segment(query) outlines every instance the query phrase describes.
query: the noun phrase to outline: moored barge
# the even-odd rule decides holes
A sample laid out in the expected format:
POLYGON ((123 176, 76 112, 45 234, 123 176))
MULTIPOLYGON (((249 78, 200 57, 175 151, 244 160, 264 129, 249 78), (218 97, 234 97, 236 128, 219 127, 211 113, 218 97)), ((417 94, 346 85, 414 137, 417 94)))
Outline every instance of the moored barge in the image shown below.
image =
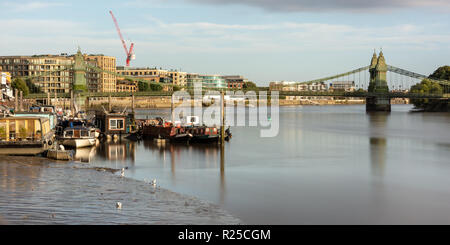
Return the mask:
POLYGON ((0 119, 0 155, 38 155, 49 149, 54 142, 54 134, 51 128, 49 118, 33 117, 5 117, 0 119))

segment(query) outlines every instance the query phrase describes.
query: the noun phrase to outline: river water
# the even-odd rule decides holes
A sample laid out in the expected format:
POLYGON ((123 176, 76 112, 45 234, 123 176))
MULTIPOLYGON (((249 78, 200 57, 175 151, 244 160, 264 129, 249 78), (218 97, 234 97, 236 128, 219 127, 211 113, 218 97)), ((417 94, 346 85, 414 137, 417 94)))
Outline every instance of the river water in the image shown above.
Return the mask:
MULTIPOLYGON (((392 113, 366 113, 364 105, 344 106, 300 106, 280 108, 280 130, 278 136, 271 138, 260 138, 260 127, 232 127, 233 139, 225 145, 222 159, 219 147, 212 145, 157 145, 151 141, 106 143, 92 149, 86 149, 77 153, 78 158, 96 166, 115 168, 129 167, 126 173, 127 177, 139 180, 157 179, 158 184, 169 190, 203 199, 219 205, 248 224, 450 224, 450 113, 411 113, 411 105, 392 105, 392 113)), ((159 116, 169 118, 170 110, 142 110, 137 112, 141 118, 159 116)))

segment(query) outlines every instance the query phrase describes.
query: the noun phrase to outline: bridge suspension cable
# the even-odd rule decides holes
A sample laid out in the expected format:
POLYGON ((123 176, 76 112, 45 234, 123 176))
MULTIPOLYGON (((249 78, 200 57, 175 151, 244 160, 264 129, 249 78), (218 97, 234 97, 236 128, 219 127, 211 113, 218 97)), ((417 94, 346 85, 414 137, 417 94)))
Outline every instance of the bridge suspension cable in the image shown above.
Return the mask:
POLYGON ((411 78, 420 79, 425 79, 425 78, 438 83, 441 85, 448 86, 450 85, 450 81, 445 80, 441 80, 429 78, 427 76, 413 72, 403 69, 388 65, 387 64, 388 71, 396 73, 400 75, 406 76, 411 78))
POLYGON ((325 81, 334 79, 339 78, 346 76, 348 76, 352 74, 366 70, 370 67, 369 66, 365 66, 351 71, 339 74, 332 76, 327 77, 313 80, 301 82, 298 82, 304 84, 309 84, 323 82, 325 81))

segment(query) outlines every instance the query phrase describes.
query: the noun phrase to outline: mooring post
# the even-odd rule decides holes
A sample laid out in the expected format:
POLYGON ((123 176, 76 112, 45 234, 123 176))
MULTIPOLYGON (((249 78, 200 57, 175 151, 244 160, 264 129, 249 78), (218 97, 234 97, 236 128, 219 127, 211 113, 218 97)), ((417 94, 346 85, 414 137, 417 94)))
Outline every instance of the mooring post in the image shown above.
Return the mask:
POLYGON ((89 110, 90 106, 90 98, 88 95, 85 100, 85 109, 86 111, 89 110))
POLYGON ((221 129, 220 133, 221 133, 220 137, 220 141, 223 146, 225 139, 225 103, 224 96, 224 92, 222 89, 221 94, 221 129))
POLYGON ((70 97, 70 104, 69 104, 71 112, 73 112, 74 108, 74 95, 73 90, 71 90, 70 97))
POLYGON ((173 96, 174 96, 172 93, 171 100, 171 120, 174 125, 174 105, 173 96))
POLYGON ((19 102, 18 93, 18 89, 15 89, 15 98, 14 111, 17 111, 18 109, 18 100, 19 102))
POLYGON ((111 100, 111 94, 109 94, 108 101, 108 107, 110 113, 112 109, 111 100))
POLYGON ((23 91, 20 91, 20 99, 19 104, 20 102, 19 107, 19 111, 23 111, 23 91))
POLYGON ((222 89, 221 94, 221 121, 220 150, 220 184, 221 182, 220 189, 221 189, 220 196, 221 201, 222 203, 224 199, 225 187, 225 148, 224 150, 225 144, 224 145, 225 139, 225 107, 224 92, 222 89))
POLYGON ((134 114, 135 104, 135 100, 134 93, 132 93, 132 103, 131 108, 132 106, 132 111, 134 114))

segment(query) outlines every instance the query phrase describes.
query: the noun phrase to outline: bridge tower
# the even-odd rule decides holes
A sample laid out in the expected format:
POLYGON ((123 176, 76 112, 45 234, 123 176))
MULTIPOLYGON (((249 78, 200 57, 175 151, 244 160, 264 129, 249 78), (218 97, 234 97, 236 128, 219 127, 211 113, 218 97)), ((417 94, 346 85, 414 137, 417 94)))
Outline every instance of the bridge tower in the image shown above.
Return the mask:
POLYGON ((87 97, 82 95, 82 93, 87 91, 86 73, 86 69, 87 69, 83 55, 79 47, 78 50, 74 57, 74 62, 73 69, 74 77, 72 89, 74 96, 75 97, 73 102, 77 104, 78 110, 79 110, 85 107, 86 98, 87 97))
POLYGON ((73 89, 74 93, 79 93, 87 91, 86 74, 86 68, 84 58, 79 48, 77 52, 74 57, 75 59, 73 67, 74 77, 73 85, 73 89))
POLYGON ((373 92, 374 87, 375 83, 376 71, 376 67, 378 62, 378 58, 376 53, 374 49, 373 58, 372 56, 370 67, 369 66, 370 79, 368 91, 371 92, 373 92))
POLYGON ((370 81, 369 85, 368 92, 378 94, 374 96, 370 96, 366 98, 366 111, 391 111, 390 97, 382 95, 389 93, 389 89, 387 83, 386 77, 387 71, 387 67, 383 53, 381 50, 377 59, 376 52, 374 52, 369 69, 370 75, 370 81))

